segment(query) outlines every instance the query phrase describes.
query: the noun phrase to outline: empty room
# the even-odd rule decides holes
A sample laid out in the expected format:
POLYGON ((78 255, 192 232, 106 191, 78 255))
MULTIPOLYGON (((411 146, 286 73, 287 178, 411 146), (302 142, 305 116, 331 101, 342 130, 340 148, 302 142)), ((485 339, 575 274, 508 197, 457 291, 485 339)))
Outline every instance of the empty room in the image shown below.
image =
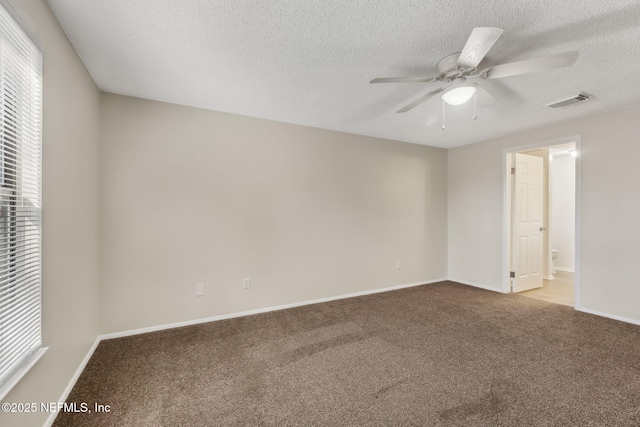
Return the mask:
POLYGON ((0 0, 0 426, 397 426, 640 425, 640 191, 640 169, 633 157, 640 154, 640 6, 636 0, 568 2, 526 1, 372 1, 336 2, 229 0, 0 0))

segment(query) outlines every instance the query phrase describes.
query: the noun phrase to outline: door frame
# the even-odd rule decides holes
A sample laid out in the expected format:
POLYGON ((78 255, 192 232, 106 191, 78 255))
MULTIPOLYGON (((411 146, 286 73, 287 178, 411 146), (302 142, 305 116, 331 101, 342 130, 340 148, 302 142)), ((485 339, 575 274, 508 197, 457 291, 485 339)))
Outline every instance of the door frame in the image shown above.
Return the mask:
POLYGON ((581 159, 582 155, 581 144, 581 135, 567 137, 504 149, 502 154, 503 176, 503 232, 502 247, 503 251, 502 258, 503 272, 502 293, 511 293, 510 267, 511 251, 511 186, 511 154, 513 153, 549 147, 574 142, 577 155, 575 159, 575 262, 574 285, 574 306, 575 310, 581 310, 581 248, 580 244, 581 240, 581 202, 581 159))

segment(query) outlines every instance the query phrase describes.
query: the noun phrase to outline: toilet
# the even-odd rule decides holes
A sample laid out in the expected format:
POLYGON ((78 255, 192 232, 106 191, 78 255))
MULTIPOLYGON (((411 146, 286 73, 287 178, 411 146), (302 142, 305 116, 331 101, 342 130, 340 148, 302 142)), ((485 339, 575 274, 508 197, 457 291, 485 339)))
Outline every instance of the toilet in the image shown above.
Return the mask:
POLYGON ((552 269, 552 274, 555 274, 556 272, 555 266, 553 262, 553 260, 554 260, 558 257, 559 251, 558 249, 552 249, 551 254, 552 252, 552 266, 551 271, 552 269))

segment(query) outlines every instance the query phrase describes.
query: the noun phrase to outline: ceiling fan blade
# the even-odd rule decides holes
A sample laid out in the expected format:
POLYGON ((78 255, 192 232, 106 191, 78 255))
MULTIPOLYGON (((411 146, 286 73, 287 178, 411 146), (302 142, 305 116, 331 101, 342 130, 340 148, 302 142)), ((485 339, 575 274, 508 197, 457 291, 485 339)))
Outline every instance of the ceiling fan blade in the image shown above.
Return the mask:
POLYGON ((370 81, 370 83, 386 83, 407 82, 433 82, 438 79, 435 77, 390 77, 388 78, 377 78, 370 81))
MULTIPOLYGON (((578 51, 573 51, 562 53, 505 64, 503 64, 488 68, 487 79, 494 79, 548 70, 560 68, 568 67, 574 64, 578 57, 578 51)), ((481 74, 485 74, 484 70, 481 74)))
POLYGON ((446 86, 430 92, 414 101, 403 108, 397 111, 397 113, 403 113, 408 111, 412 109, 431 98, 432 97, 444 91, 449 85, 446 86))
POLYGON ((491 48, 502 34, 504 30, 499 28, 487 27, 479 27, 474 28, 461 53, 457 62, 457 65, 462 68, 476 68, 491 48))

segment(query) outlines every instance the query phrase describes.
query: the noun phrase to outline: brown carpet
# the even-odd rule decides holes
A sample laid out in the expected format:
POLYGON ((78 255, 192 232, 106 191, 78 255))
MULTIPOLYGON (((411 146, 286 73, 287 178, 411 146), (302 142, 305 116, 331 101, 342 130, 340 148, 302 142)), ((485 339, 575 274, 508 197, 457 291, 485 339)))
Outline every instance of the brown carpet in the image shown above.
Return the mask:
POLYGON ((504 295, 449 282, 417 287, 101 342, 67 401, 111 405, 111 413, 59 413, 54 426, 518 426, 640 426, 640 327, 575 311, 571 308, 515 295, 504 295))

